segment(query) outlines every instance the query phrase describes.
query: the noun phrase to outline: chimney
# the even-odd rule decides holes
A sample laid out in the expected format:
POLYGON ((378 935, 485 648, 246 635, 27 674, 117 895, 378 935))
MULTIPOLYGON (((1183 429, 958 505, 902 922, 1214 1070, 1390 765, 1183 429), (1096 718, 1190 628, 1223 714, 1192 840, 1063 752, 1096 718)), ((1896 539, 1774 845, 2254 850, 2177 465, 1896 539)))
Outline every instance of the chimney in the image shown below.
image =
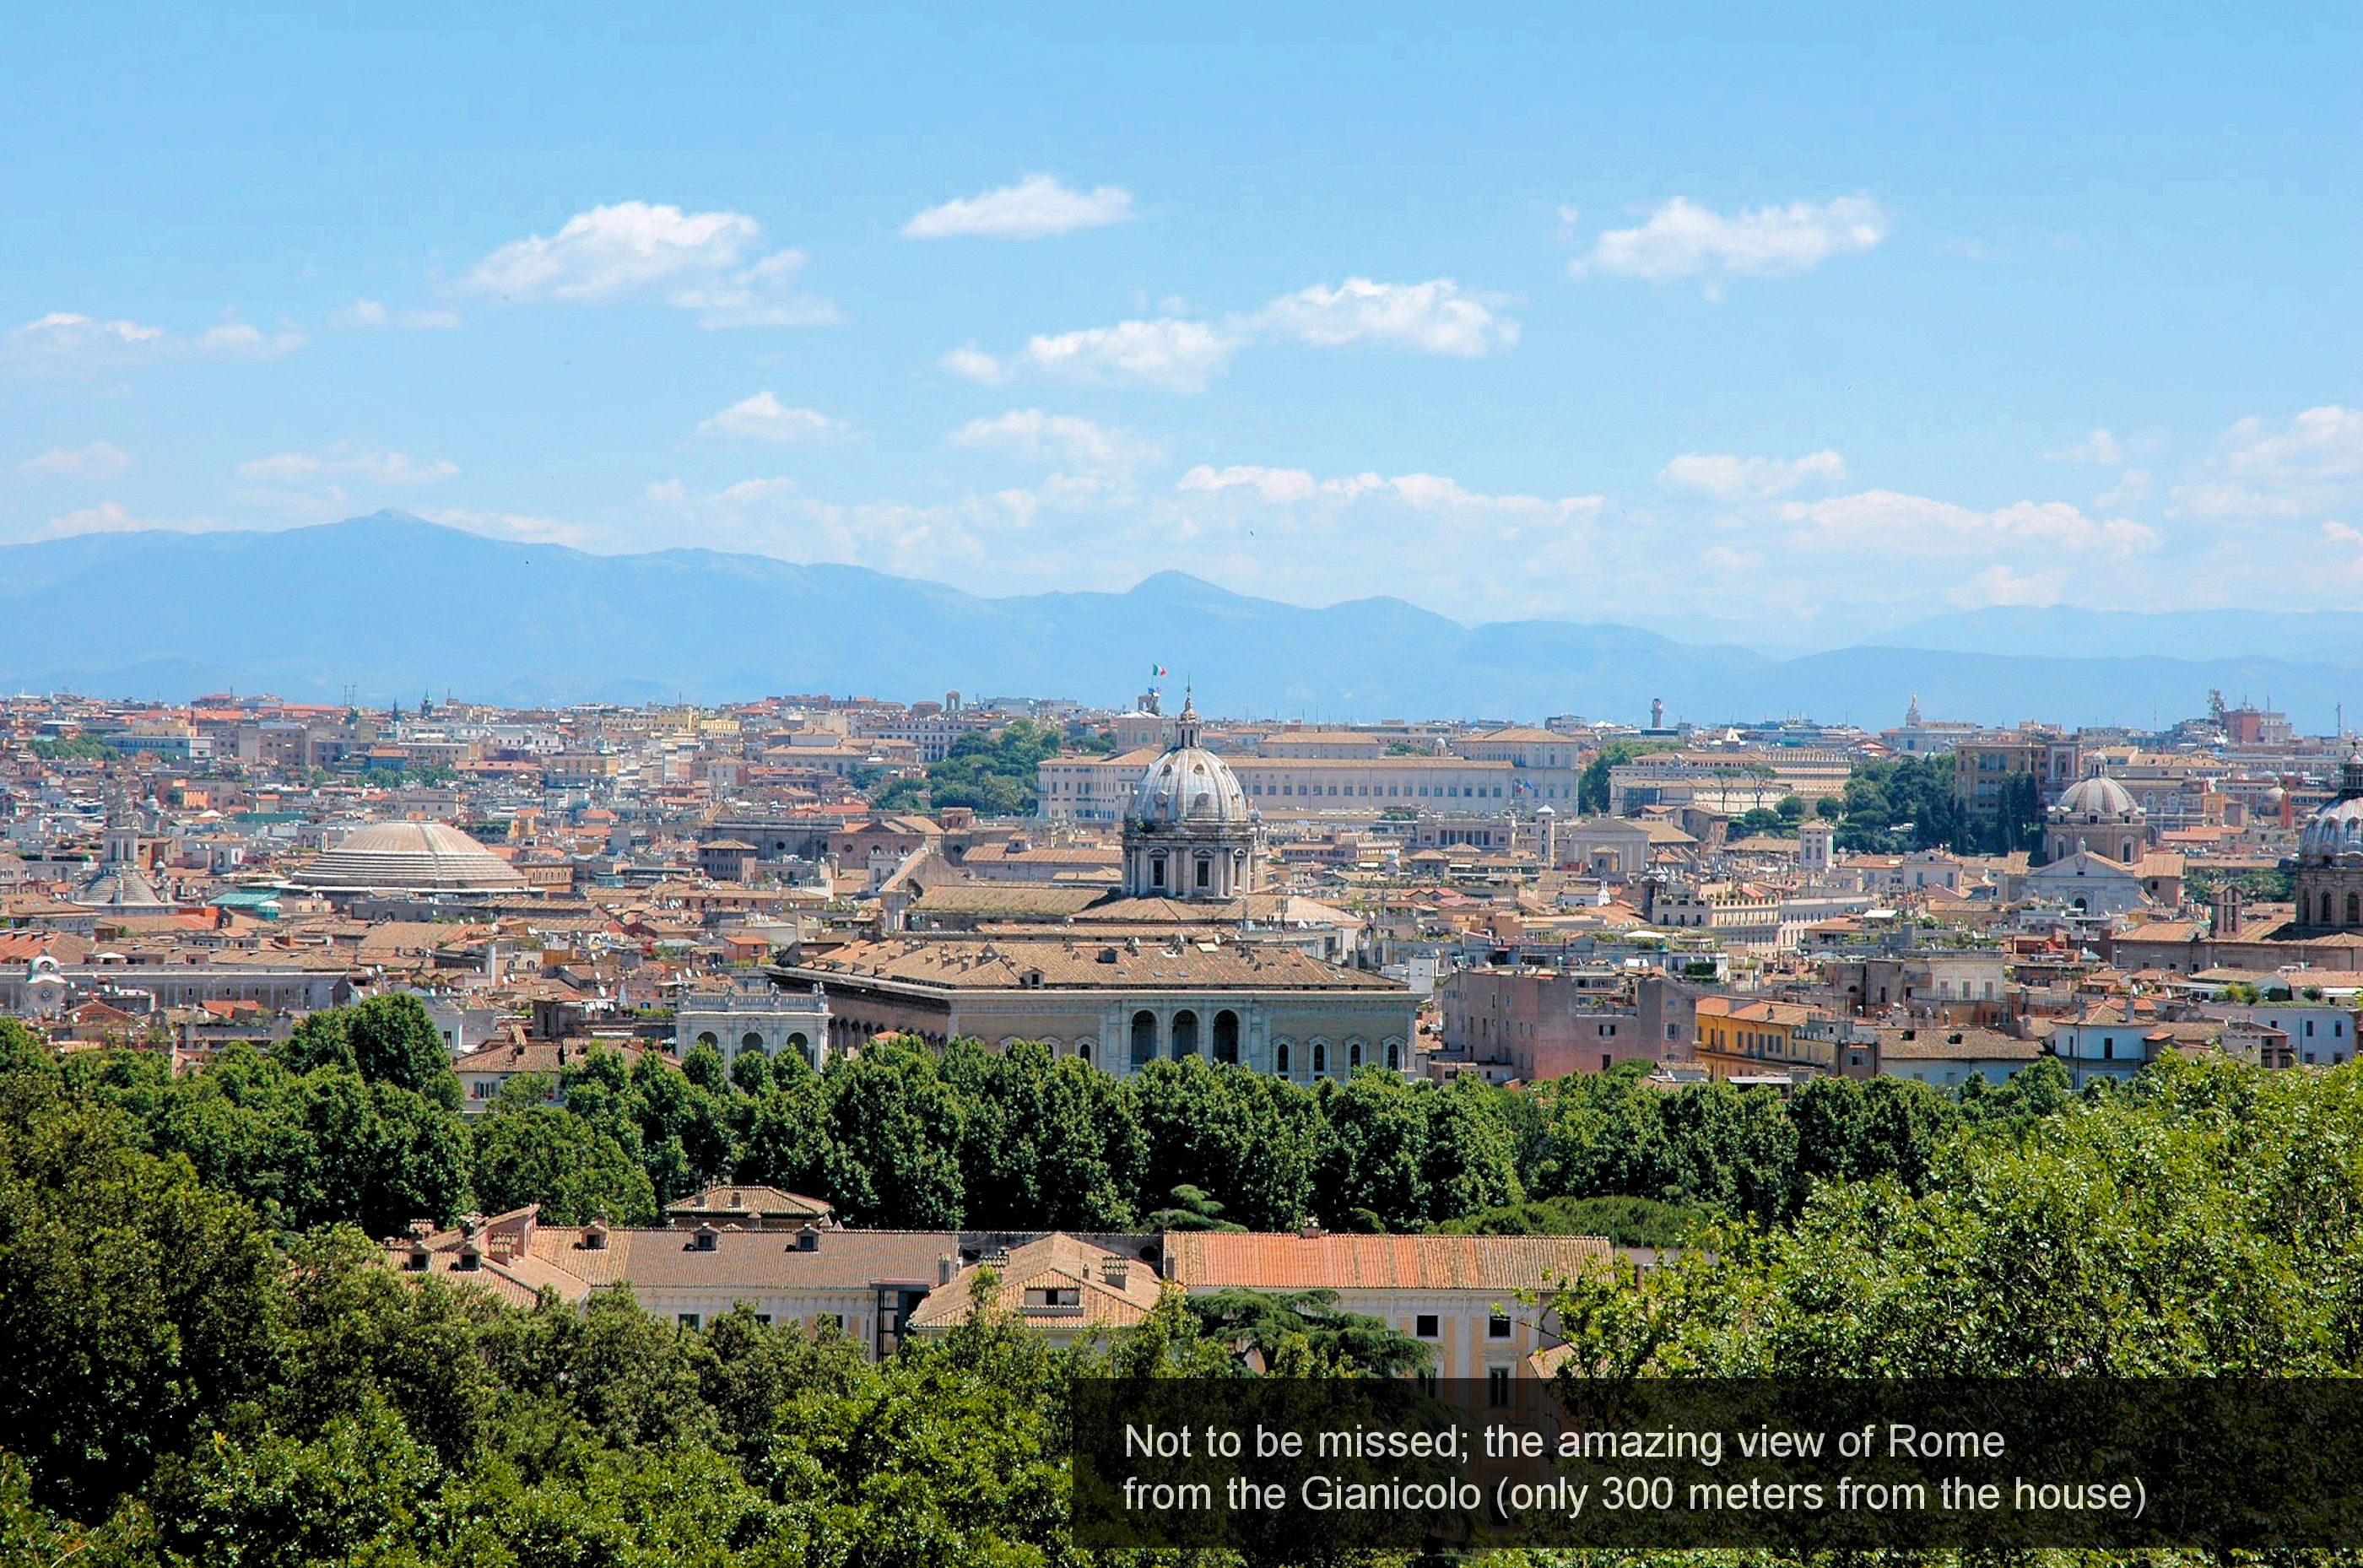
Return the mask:
POLYGON ((1311 1217, 1307 1217, 1300 1221, 1298 1231, 1299 1238, 1304 1240, 1312 1240, 1321 1238, 1325 1233, 1318 1221, 1311 1217))
POLYGON ((609 1239, 609 1229, 604 1218, 595 1218, 584 1229, 581 1245, 586 1250, 600 1251, 607 1250, 609 1239))
POLYGON ((1103 1278, 1110 1288, 1119 1291, 1126 1289, 1128 1282, 1129 1261, 1120 1256, 1110 1256, 1103 1261, 1102 1269, 1103 1278))
POLYGON ((953 1254, 946 1253, 938 1256, 937 1269, 937 1283, 938 1286, 948 1285, 952 1280, 957 1270, 957 1260, 953 1254))

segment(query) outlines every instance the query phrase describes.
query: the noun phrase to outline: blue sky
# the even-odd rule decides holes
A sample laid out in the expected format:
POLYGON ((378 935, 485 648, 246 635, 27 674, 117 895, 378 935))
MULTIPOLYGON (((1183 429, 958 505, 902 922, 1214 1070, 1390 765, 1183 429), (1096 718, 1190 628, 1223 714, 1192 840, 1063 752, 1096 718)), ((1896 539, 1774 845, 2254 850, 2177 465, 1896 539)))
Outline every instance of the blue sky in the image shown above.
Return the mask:
POLYGON ((1441 18, 1433 7, 960 10, 812 20, 753 6, 676 14, 578 5, 562 11, 245 11, 139 6, 19 17, 0 100, 0 176, 9 202, 0 332, 0 539, 137 527, 280 528, 393 506, 480 531, 615 550, 698 546, 864 564, 991 593, 1125 585, 1164 568, 1304 604, 1390 593, 1469 620, 1525 616, 1633 621, 1691 638, 1811 647, 1980 604, 2352 606, 2363 579, 2363 416, 2357 12, 1954 8, 1901 21, 1892 8, 1555 7, 1441 18))

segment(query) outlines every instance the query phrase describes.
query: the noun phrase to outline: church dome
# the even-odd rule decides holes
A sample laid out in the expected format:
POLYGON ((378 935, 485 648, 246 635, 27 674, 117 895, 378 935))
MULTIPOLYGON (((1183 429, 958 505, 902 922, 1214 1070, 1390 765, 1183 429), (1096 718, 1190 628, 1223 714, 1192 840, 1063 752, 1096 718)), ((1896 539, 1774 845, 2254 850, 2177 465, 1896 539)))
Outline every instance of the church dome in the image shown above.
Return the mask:
POLYGON ((1152 762, 1135 789, 1130 819, 1149 828, 1248 824, 1253 817, 1246 795, 1227 763, 1200 744, 1200 728, 1193 703, 1187 700, 1177 722, 1177 744, 1152 762))
POLYGON ((1178 826, 1247 823, 1251 816, 1246 795, 1231 769, 1219 756, 1197 745, 1178 746, 1161 755, 1148 769, 1136 789, 1130 814, 1134 820, 1157 826, 1178 826))
POLYGON ((2327 861, 2342 856, 2363 856, 2363 753, 2350 754, 2342 770, 2342 787, 2337 798, 2309 820, 2300 835, 2300 861, 2327 861))
POLYGON ((2098 823, 2113 820, 2132 820, 2142 814, 2141 807, 2130 793, 2115 780, 2098 774, 2080 781, 2064 793, 2052 813, 2054 820, 2098 823))
POLYGON ((431 892, 508 891, 525 887, 525 877, 505 861, 458 829, 437 822, 399 821, 373 824, 357 829, 292 874, 288 881, 297 887, 348 891, 431 892))

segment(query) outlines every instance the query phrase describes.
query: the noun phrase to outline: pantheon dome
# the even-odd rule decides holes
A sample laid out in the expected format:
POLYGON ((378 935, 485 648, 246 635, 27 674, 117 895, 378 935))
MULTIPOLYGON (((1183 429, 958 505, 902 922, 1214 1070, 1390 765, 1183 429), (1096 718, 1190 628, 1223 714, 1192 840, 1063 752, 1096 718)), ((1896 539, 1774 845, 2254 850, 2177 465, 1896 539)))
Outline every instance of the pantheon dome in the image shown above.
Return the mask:
POLYGON ((363 826, 322 852, 287 879, 294 887, 333 892, 450 893, 505 892, 524 888, 526 879, 508 862, 458 829, 438 822, 397 821, 363 826))

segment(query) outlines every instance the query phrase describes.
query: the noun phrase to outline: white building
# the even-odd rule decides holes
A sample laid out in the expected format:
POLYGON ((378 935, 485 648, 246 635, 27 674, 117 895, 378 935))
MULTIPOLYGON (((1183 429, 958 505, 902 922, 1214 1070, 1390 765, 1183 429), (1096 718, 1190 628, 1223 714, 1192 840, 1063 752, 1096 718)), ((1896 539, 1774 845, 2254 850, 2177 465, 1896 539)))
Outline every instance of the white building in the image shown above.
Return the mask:
POLYGON ((793 1053, 816 1071, 826 1066, 829 1015, 827 999, 816 984, 805 992, 767 988, 684 995, 677 1013, 674 1053, 680 1059, 700 1047, 716 1050, 729 1065, 744 1051, 755 1051, 771 1058, 793 1053))

